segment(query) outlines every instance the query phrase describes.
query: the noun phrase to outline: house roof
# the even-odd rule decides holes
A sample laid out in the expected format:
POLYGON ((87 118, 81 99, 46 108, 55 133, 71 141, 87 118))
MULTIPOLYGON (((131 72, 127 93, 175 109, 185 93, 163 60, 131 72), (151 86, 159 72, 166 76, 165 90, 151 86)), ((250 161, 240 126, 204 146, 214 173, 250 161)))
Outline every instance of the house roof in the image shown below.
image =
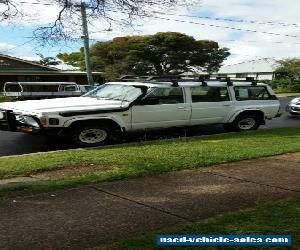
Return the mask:
POLYGON ((15 57, 10 56, 2 54, 0 54, 0 58, 7 58, 7 59, 23 63, 31 65, 35 67, 41 68, 45 70, 45 69, 49 71, 56 71, 60 70, 53 67, 45 66, 38 63, 22 59, 15 57))
MULTIPOLYGON (((12 71, 7 71, 1 72, 0 70, 0 76, 3 75, 42 75, 46 76, 53 75, 64 75, 75 76, 86 75, 86 72, 82 71, 52 71, 33 71, 16 70, 12 71)), ((92 72, 93 75, 103 76, 103 72, 92 72)))
POLYGON ((263 58, 261 59, 248 61, 231 65, 223 66, 222 66, 218 72, 220 74, 225 74, 246 73, 273 73, 278 65, 274 59, 268 58, 263 58))

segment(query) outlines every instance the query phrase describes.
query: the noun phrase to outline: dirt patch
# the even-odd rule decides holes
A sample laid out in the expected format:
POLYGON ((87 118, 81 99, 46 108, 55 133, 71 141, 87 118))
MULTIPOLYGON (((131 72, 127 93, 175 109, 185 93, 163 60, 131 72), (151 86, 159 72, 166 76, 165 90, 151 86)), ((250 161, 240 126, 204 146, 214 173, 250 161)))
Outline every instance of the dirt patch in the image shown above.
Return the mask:
POLYGON ((286 154, 277 156, 269 157, 272 159, 287 161, 291 161, 295 162, 300 163, 300 153, 290 153, 286 154))
POLYGON ((88 173, 95 172, 112 170, 117 167, 113 166, 102 166, 91 164, 89 165, 84 165, 74 166, 66 168, 62 168, 43 172, 41 172, 31 175, 31 177, 44 180, 49 180, 60 179, 73 176, 81 176, 88 173))

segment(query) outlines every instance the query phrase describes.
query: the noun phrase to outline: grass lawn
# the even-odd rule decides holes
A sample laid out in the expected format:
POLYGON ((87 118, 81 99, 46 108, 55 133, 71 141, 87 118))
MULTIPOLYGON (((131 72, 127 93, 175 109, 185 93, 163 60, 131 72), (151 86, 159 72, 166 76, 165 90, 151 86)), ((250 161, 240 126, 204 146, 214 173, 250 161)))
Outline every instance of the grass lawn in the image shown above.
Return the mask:
POLYGON ((291 96, 300 97, 300 93, 276 93, 276 95, 280 97, 291 96))
POLYGON ((8 102, 14 100, 10 97, 2 96, 0 96, 0 103, 3 102, 8 102))
POLYGON ((263 130, 252 132, 227 134, 194 138, 167 140, 169 141, 156 141, 145 144, 88 150, 72 150, 61 152, 37 154, 29 156, 13 157, 8 157, 0 158, 0 179, 18 176, 22 176, 45 171, 70 168, 74 169, 74 175, 50 181, 40 181, 33 183, 20 184, 9 188, 1 188, 0 192, 27 190, 30 191, 50 191, 54 189, 66 187, 73 187, 79 185, 103 181, 152 175, 175 170, 204 167, 220 163, 280 154, 284 153, 300 151, 300 127, 279 129, 263 130), (97 169, 87 173, 78 173, 75 167, 89 167, 97 165, 97 169))
POLYGON ((143 249, 152 250, 157 249, 155 242, 156 235, 161 234, 282 234, 291 235, 293 243, 292 248, 279 246, 280 247, 201 247, 162 247, 158 249, 190 249, 229 250, 245 249, 250 250, 254 249, 265 250, 277 250, 292 249, 296 250, 300 249, 300 197, 290 199, 277 202, 270 202, 253 209, 223 215, 198 223, 161 230, 147 233, 142 236, 124 239, 114 244, 96 248, 93 250, 138 250, 143 249))

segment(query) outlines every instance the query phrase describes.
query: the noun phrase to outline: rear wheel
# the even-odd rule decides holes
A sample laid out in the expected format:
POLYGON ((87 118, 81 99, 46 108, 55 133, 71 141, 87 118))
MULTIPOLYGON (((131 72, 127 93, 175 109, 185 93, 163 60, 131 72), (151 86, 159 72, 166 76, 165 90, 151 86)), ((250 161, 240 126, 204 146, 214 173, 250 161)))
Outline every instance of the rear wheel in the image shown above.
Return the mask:
POLYGON ((259 127, 261 123, 261 120, 257 115, 253 114, 245 114, 237 117, 234 122, 230 124, 226 124, 225 127, 227 130, 236 131, 244 131, 257 130, 259 127))
POLYGON ((95 124, 96 125, 84 125, 78 126, 71 131, 71 136, 73 143, 80 146, 87 147, 92 147, 104 145, 108 142, 111 137, 111 130, 107 127, 108 126, 95 124))

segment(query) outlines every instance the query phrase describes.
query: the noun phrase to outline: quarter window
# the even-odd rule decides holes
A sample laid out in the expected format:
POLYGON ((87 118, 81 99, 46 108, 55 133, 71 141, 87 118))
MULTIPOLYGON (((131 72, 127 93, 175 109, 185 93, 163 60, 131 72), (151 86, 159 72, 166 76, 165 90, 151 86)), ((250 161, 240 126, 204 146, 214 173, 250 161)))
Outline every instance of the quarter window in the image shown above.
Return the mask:
POLYGON ((228 90, 226 87, 218 87, 204 86, 200 86, 198 87, 192 87, 191 90, 192 100, 194 103, 201 102, 217 102, 228 101, 230 100, 228 90))
POLYGON ((75 92, 76 90, 76 86, 74 85, 69 85, 71 86, 66 86, 64 87, 64 91, 69 92, 75 92))
POLYGON ((261 86, 240 86, 234 88, 235 92, 236 99, 239 101, 248 100, 268 100, 272 99, 272 97, 266 88, 267 87, 261 86))

